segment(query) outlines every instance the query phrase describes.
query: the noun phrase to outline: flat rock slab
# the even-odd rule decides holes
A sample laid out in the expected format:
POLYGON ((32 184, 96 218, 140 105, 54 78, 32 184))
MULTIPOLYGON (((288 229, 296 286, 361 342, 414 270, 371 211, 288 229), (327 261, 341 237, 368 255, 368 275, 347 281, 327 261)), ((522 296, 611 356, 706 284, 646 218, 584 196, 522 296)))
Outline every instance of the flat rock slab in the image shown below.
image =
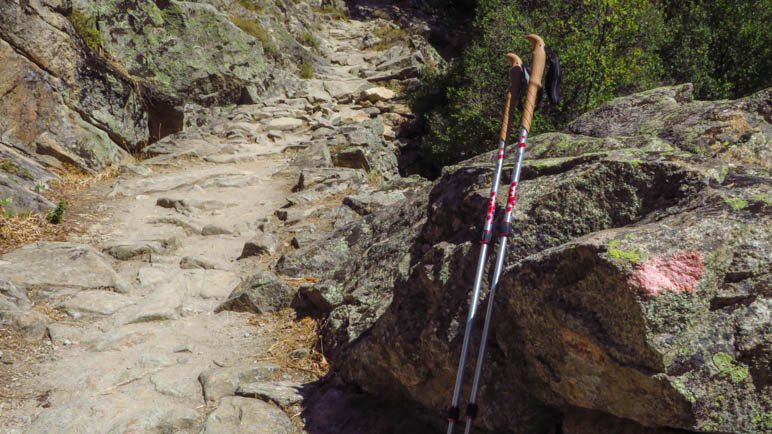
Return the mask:
POLYGON ((281 117, 279 118, 272 119, 267 123, 267 127, 269 130, 282 131, 288 131, 295 130, 302 127, 304 124, 303 120, 295 118, 289 117, 281 117))
POLYGON ((331 97, 342 102, 348 102, 353 101, 364 89, 374 86, 367 81, 358 79, 356 80, 324 81, 324 88, 331 97))
POLYGON ((224 397, 234 395, 241 384, 246 384, 269 379, 275 376, 281 367, 268 363, 262 363, 260 364, 208 369, 201 372, 198 378, 202 386, 205 399, 210 402, 214 402, 219 400, 224 397))
POLYGON ((183 300, 182 295, 172 287, 167 286, 160 288, 152 294, 144 298, 142 302, 126 310, 124 314, 120 315, 116 322, 117 325, 156 321, 160 321, 173 320, 179 318, 183 300))
POLYGON ((304 397, 301 393, 302 385, 295 383, 288 382, 270 383, 257 382, 240 385, 236 391, 236 395, 259 399, 272 402, 282 407, 288 406, 302 401, 304 397))
POLYGON ((197 396, 202 399, 201 390, 201 385, 197 379, 198 373, 201 369, 200 365, 183 364, 169 367, 151 375, 150 380, 157 392, 169 396, 186 399, 197 396))
POLYGON ((361 95, 361 99, 369 101, 373 103, 380 101, 385 101, 393 99, 395 96, 395 92, 387 88, 383 87, 375 87, 364 90, 361 95))
POLYGON ((174 266, 151 266, 141 268, 138 272, 138 279, 143 288, 153 289, 157 291, 163 288, 167 288, 183 297, 198 297, 206 299, 213 298, 225 298, 240 284, 241 279, 233 273, 228 271, 199 268, 181 269, 174 266))
POLYGON ((258 400, 240 397, 226 397, 221 400, 219 407, 208 417, 203 433, 208 434, 248 433, 261 434, 288 434, 296 432, 290 419, 281 409, 274 405, 258 400))
POLYGON ((90 246, 80 244, 63 242, 39 242, 22 247, 0 257, 0 274, 6 279, 21 287, 45 286, 51 288, 67 288, 88 289, 113 288, 118 292, 127 292, 131 291, 131 285, 120 277, 111 266, 107 257, 90 246))
POLYGON ((26 432, 45 433, 67 433, 84 432, 84 427, 89 432, 116 433, 139 432, 193 432, 200 415, 194 409, 185 407, 166 400, 159 401, 148 396, 135 396, 128 399, 118 395, 106 395, 104 396, 88 396, 59 407, 51 409, 43 409, 26 432))
POLYGON ((101 290, 86 290, 80 292, 74 297, 63 304, 65 310, 72 318, 79 318, 84 315, 110 315, 119 310, 133 303, 131 299, 125 295, 113 292, 101 290))

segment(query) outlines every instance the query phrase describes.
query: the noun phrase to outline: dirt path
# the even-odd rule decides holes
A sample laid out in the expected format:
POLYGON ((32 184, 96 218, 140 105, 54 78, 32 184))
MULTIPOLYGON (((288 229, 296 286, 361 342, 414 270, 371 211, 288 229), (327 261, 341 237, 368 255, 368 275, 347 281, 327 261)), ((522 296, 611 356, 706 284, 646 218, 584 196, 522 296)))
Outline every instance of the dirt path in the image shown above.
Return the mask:
MULTIPOLYGON (((335 134, 336 119, 360 116, 362 107, 355 105, 364 80, 356 74, 363 69, 376 70, 377 53, 363 52, 359 44, 371 25, 354 21, 330 21, 325 24, 320 52, 331 62, 317 67, 317 78, 305 81, 295 96, 274 98, 263 103, 207 113, 205 125, 153 145, 154 158, 123 167, 118 177, 95 186, 89 194, 103 195, 96 211, 98 221, 70 242, 32 244, 1 258, 0 271, 25 284, 37 306, 49 306, 53 319, 48 325, 48 357, 31 367, 29 378, 15 378, 16 399, 5 399, 0 408, 0 432, 302 432, 297 409, 303 398, 304 385, 317 380, 323 363, 313 351, 314 324, 295 321, 288 312, 263 315, 230 311, 214 312, 233 291, 257 271, 267 269, 289 243, 286 236, 273 240, 263 232, 277 210, 285 205, 299 174, 294 161, 322 127, 335 134), (257 236, 268 253, 241 259, 244 244, 257 236)), ((305 209, 321 205, 330 194, 312 196, 305 209)))

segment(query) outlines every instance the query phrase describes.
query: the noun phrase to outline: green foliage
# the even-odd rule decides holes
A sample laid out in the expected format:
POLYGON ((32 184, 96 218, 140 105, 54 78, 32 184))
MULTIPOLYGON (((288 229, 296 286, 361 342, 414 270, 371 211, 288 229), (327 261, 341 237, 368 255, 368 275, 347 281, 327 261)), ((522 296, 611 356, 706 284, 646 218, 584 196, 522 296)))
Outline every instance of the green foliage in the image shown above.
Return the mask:
POLYGON ((76 31, 83 40, 91 49, 96 51, 100 49, 103 43, 103 37, 101 32, 96 25, 96 19, 74 8, 68 18, 76 31))
POLYGON ((56 207, 47 213, 46 218, 47 221, 52 224, 58 224, 62 222, 63 218, 67 205, 66 201, 60 200, 56 207))
POLYGON ((250 11, 258 13, 262 13, 265 9, 265 5, 263 0, 237 0, 238 4, 244 8, 250 11))
MULTIPOLYGON (((523 36, 524 28, 543 37, 546 43, 559 54, 563 71, 563 98, 559 107, 541 106, 536 114, 531 135, 562 128, 577 116, 615 97, 673 82, 694 82, 698 97, 717 98, 735 97, 772 85, 772 38, 768 23, 772 22, 772 1, 730 0, 583 0, 572 2, 537 2, 529 0, 477 0, 465 50, 445 71, 429 73, 424 79, 424 86, 413 97, 413 110, 418 114, 425 131, 417 150, 430 171, 494 148, 502 111, 507 82, 504 54, 511 51, 519 54, 526 64, 530 64, 531 48, 523 36)), ((432 8, 447 8, 450 13, 468 13, 471 2, 459 0, 432 0, 432 8)))
POLYGON ((579 114, 621 93, 644 89, 656 84, 661 63, 655 53, 663 41, 663 19, 649 0, 584 0, 581 4, 556 2, 513 2, 505 0, 480 0, 473 27, 474 37, 461 56, 447 71, 427 78, 428 91, 422 90, 414 100, 414 108, 421 116, 427 131, 419 149, 423 157, 439 166, 464 159, 490 149, 500 124, 508 78, 503 55, 511 50, 520 54, 528 64, 531 47, 518 28, 522 22, 530 31, 541 35, 548 44, 559 53, 564 71, 563 88, 563 102, 557 108, 543 107, 536 113, 531 134, 555 130, 579 114))
POLYGON ((729 197, 724 199, 727 204, 735 210, 741 210, 748 207, 749 206, 749 202, 743 198, 737 197, 729 197))
POLYGON ((313 67, 310 63, 303 63, 300 67, 300 77, 304 79, 311 79, 314 77, 315 73, 313 67))
POLYGON ((318 47, 320 43, 318 38, 311 33, 309 32, 305 32, 301 35, 300 42, 305 45, 314 48, 318 48, 318 47))
POLYGON ((270 35, 264 27, 259 22, 240 16, 232 15, 228 19, 243 31, 259 40, 265 52, 272 55, 277 54, 277 49, 270 35))
POLYGON ((11 208, 12 202, 13 202, 12 198, 8 197, 9 198, 0 198, 0 215, 2 215, 6 217, 7 218, 12 218, 14 214, 12 209, 11 208))
POLYGON ((317 13, 318 12, 329 14, 336 20, 341 20, 345 21, 349 20, 349 15, 348 11, 344 9, 340 9, 332 5, 326 5, 317 9, 317 13))
POLYGON ((670 38, 660 52, 667 68, 666 72, 674 82, 694 82, 696 94, 699 98, 712 99, 738 97, 772 85, 772 34, 769 30, 769 24, 772 20, 772 2, 753 0, 666 0, 662 3, 670 38))
POLYGON ((391 20, 391 16, 389 13, 386 9, 377 9, 372 13, 372 17, 386 20, 391 20))
POLYGON ((2 171, 28 180, 32 180, 32 176, 28 169, 19 166, 9 159, 0 159, 0 171, 2 171))

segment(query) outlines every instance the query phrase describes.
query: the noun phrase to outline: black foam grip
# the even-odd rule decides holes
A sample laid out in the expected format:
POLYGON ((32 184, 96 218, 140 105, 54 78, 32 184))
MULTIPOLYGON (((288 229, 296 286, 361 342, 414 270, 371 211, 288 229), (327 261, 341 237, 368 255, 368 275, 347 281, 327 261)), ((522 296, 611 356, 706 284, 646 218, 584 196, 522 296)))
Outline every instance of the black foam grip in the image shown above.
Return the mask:
POLYGON ((477 404, 471 403, 467 405, 466 412, 466 418, 469 419, 474 420, 476 417, 478 412, 478 408, 477 404))
POLYGON ((460 411, 459 407, 455 406, 457 407, 451 407, 448 409, 447 416, 448 420, 452 420, 454 421, 458 420, 458 419, 460 415, 460 411))

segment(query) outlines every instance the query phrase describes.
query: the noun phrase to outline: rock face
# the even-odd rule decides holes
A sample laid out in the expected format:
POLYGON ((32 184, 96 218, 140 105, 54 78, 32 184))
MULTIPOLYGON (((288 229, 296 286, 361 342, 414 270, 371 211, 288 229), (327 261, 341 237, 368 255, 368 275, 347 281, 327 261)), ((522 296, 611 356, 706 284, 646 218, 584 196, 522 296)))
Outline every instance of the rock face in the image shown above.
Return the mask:
MULTIPOLYGON (((564 432, 581 433, 768 432, 771 428, 772 385, 769 375, 772 340, 771 318, 772 222, 770 215, 770 90, 736 101, 706 102, 692 101, 690 84, 619 98, 576 120, 566 132, 535 136, 528 148, 504 273, 499 287, 479 402, 478 425, 499 432, 564 432)), ((346 380, 380 396, 412 401, 441 418, 452 390, 478 250, 479 214, 484 209, 493 170, 491 153, 447 169, 438 181, 280 260, 277 269, 288 276, 314 276, 319 282, 300 288, 298 298, 324 319, 324 350, 346 380)))
POLYGON ((0 130, 5 141, 29 155, 40 154, 46 155, 61 163, 67 163, 86 169, 99 170, 128 156, 124 149, 136 149, 148 140, 147 114, 137 88, 130 79, 86 48, 66 16, 69 2, 33 0, 29 2, 5 2, 0 9, 0 93, 0 130))
POLYGON ((265 62, 261 42, 242 31, 223 14, 210 5, 198 2, 176 1, 156 2, 144 0, 96 2, 89 0, 74 0, 73 7, 84 15, 97 19, 102 36, 101 43, 106 51, 125 66, 130 74, 157 83, 164 92, 178 99, 206 103, 238 102, 245 86, 262 82, 265 71, 265 62), (212 43, 218 44, 217 49, 207 48, 212 43))

